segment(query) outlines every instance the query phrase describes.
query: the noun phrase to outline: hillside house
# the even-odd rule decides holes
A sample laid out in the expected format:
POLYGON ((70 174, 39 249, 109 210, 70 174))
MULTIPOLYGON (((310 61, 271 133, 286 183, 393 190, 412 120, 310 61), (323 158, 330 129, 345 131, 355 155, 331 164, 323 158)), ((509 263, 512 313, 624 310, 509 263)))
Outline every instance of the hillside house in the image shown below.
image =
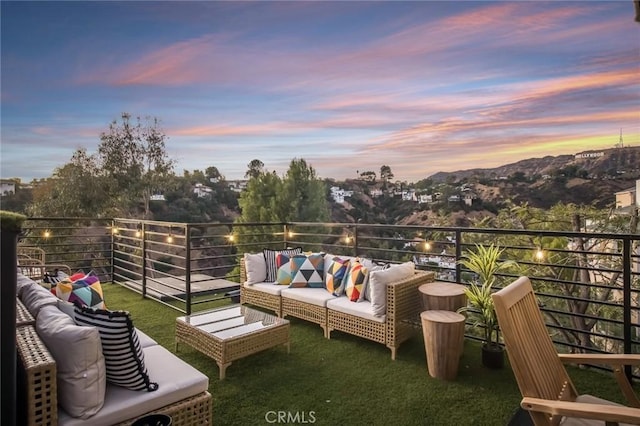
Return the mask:
POLYGON ((640 180, 636 180, 636 184, 634 187, 623 190, 615 193, 615 205, 616 209, 623 209, 628 208, 632 206, 640 206, 639 200, 637 198, 638 189, 640 188, 640 180))
POLYGON ((342 204, 345 200, 345 197, 349 197, 353 196, 353 191, 348 190, 344 190, 339 187, 333 185, 330 189, 331 195, 334 201, 334 202, 342 204))
POLYGON ((246 180, 230 180, 232 181, 227 181, 229 188, 233 191, 239 193, 246 189, 248 181, 246 180))
POLYGON ((194 188, 193 189, 193 193, 197 195, 198 198, 203 198, 210 197, 213 190, 212 188, 206 186, 201 183, 196 183, 194 188))
POLYGON ((370 192, 370 196, 373 198, 377 198, 383 195, 383 191, 380 189, 372 189, 370 192))
POLYGON ((5 196, 3 195, 15 194, 16 186, 16 185, 15 181, 9 180, 0 180, 0 195, 5 196))

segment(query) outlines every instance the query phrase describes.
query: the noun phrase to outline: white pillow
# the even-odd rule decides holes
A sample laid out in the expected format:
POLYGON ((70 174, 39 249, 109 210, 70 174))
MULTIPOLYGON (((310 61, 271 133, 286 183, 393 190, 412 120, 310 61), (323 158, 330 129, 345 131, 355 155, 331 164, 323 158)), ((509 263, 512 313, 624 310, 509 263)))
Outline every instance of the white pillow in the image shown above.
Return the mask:
POLYGON ((402 280, 411 276, 415 273, 415 264, 412 262, 406 262, 404 263, 391 265, 388 269, 371 271, 369 275, 369 283, 371 298, 372 309, 375 316, 382 316, 386 314, 386 308, 387 302, 386 297, 388 284, 402 280))
POLYGON ((70 416, 86 419, 97 413, 103 407, 106 389, 106 370, 101 341, 98 330, 92 327, 77 326, 68 315, 62 312, 54 305, 41 307, 36 322, 36 331, 49 350, 56 362, 57 372, 57 392, 58 402, 70 416))
POLYGON ((266 263, 264 255, 262 252, 253 254, 249 253, 244 254, 245 269, 246 275, 246 280, 245 284, 250 285, 265 282, 267 274, 266 263))

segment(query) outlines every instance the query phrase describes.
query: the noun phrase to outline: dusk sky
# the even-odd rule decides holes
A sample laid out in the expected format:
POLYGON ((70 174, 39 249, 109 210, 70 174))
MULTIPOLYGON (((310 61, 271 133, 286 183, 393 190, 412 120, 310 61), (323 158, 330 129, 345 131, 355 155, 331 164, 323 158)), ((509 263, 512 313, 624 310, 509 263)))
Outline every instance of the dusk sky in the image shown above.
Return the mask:
POLYGON ((635 21, 632 0, 610 1, 525 1, 251 2, 1 2, 1 178, 45 178, 69 161, 74 151, 82 147, 95 154, 103 131, 125 111, 135 116, 157 117, 167 138, 167 151, 176 161, 176 174, 214 166, 228 179, 242 179, 252 159, 263 160, 266 169, 283 174, 293 158, 304 158, 322 178, 355 178, 357 171, 380 171, 381 165, 389 165, 397 180, 414 182, 441 171, 494 167, 527 158, 611 148, 618 142, 621 128, 625 145, 640 146, 640 24, 635 21))

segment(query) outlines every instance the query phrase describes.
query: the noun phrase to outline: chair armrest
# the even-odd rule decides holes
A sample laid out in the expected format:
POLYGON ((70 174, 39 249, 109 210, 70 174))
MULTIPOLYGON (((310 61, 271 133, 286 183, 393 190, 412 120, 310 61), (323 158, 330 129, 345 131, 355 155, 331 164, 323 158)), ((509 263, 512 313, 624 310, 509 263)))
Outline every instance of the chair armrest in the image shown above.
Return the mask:
POLYGON ((559 359, 564 363, 593 364, 607 365, 611 367, 615 378, 622 392, 630 406, 640 408, 640 400, 635 393, 632 386, 627 377, 624 370, 624 366, 631 365, 640 365, 640 354, 558 354, 559 359))
POLYGON ((418 271, 410 277, 388 284, 387 289, 387 322, 393 324, 403 320, 416 319, 421 309, 421 300, 417 289, 421 285, 435 280, 435 272, 418 271))
POLYGON ((521 407, 529 411, 547 413, 553 415, 591 419, 609 422, 618 422, 634 424, 640 424, 640 409, 616 405, 610 405, 548 400, 536 398, 524 397, 521 402, 521 407))
POLYGON ((640 365, 640 354, 557 354, 563 363, 572 363, 585 364, 589 363, 596 364, 604 364, 612 366, 640 365))

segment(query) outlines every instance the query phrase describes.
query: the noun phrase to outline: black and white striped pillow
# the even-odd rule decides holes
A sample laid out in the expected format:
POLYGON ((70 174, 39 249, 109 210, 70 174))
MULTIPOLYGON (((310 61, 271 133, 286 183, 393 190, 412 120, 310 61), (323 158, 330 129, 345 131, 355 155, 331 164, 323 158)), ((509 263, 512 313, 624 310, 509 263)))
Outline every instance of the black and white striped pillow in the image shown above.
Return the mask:
POLYGON ((281 253, 287 255, 291 255, 302 254, 302 247, 296 247, 298 248, 281 250, 263 249, 263 253, 265 258, 267 274, 265 282, 275 282, 277 275, 277 270, 276 259, 277 255, 281 253))
POLYGON ((128 311, 113 311, 82 307, 75 307, 75 321, 78 325, 95 327, 99 330, 106 369, 106 379, 111 383, 133 390, 141 390, 154 391, 158 389, 158 384, 150 381, 144 361, 144 354, 128 311))

